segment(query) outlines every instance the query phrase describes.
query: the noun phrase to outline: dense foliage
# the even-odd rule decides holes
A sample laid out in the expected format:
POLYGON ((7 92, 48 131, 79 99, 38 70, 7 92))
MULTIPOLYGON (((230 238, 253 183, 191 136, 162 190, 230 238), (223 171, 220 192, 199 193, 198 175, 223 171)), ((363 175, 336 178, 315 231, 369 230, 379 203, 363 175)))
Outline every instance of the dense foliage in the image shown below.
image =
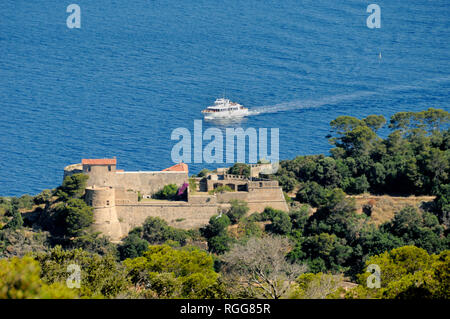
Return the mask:
POLYGON ((142 227, 138 227, 132 230, 124 240, 122 244, 118 246, 118 251, 121 259, 132 258, 142 256, 142 253, 147 250, 149 244, 161 244, 170 241, 174 245, 185 245, 188 237, 188 232, 184 230, 175 228, 168 225, 166 221, 157 217, 148 217, 145 221, 142 227))
MULTIPOLYGON (((231 201, 229 209, 224 207, 201 229, 187 231, 170 226, 164 219, 148 217, 142 226, 135 228, 118 244, 109 242, 108 238, 92 232, 89 227, 93 220, 92 208, 83 201, 87 177, 81 173, 66 177, 62 185, 54 190, 45 190, 36 196, 24 195, 19 198, 0 198, 0 298, 306 298, 450 298, 450 233, 450 150, 449 113, 441 110, 429 109, 422 112, 401 112, 392 116, 389 122, 390 135, 383 139, 377 135, 387 121, 381 116, 371 115, 361 119, 342 115, 330 123, 333 131, 329 137, 332 144, 331 156, 318 155, 300 156, 292 160, 282 161, 278 173, 274 176, 295 201, 291 201, 287 212, 267 207, 260 213, 253 213, 244 201, 231 201), (363 193, 412 195, 425 194, 436 196, 420 205, 404 206, 392 212, 394 217, 377 224, 373 221, 371 204, 366 204, 358 213, 354 198, 347 195, 363 193), (72 273, 71 265, 79 266, 81 271, 80 288, 68 289, 66 281, 72 273), (375 264, 381 271, 380 288, 370 288, 367 283, 374 278, 367 270, 375 264), (344 289, 349 280, 357 287, 344 289)), ((177 185, 167 185, 155 197, 172 200, 179 198, 177 185)), ((229 169, 228 173, 250 175, 250 166, 238 163, 229 169)), ((218 191, 232 191, 224 187, 218 191)), ((206 169, 198 176, 207 174, 206 169)))
POLYGON ((450 131, 448 127, 450 120, 450 114, 442 110, 430 108, 426 111, 418 112, 400 112, 391 117, 389 127, 391 133, 384 140, 376 134, 384 125, 386 121, 383 116, 371 115, 361 120, 350 116, 341 116, 331 122, 332 133, 329 137, 329 141, 334 147, 331 151, 331 156, 316 155, 308 156, 300 156, 292 160, 281 161, 276 177, 286 192, 290 192, 298 188, 297 198, 316 207, 326 201, 328 189, 340 188, 349 194, 357 194, 365 192, 384 194, 439 194, 449 184, 450 160, 450 131))
POLYGON ((218 280, 219 276, 214 270, 213 266, 214 264, 212 256, 201 250, 194 248, 175 249, 167 245, 150 246, 143 256, 137 258, 124 260, 124 263, 127 269, 129 276, 134 284, 148 288, 150 296, 161 298, 209 298, 222 297, 223 293, 220 288, 218 280))
POLYGON ((250 167, 248 164, 242 163, 236 163, 231 167, 229 168, 227 172, 228 174, 239 175, 243 175, 247 177, 250 177, 250 167))
POLYGON ((368 288, 366 284, 372 274, 368 272, 362 273, 358 276, 359 286, 347 294, 347 298, 377 298, 400 299, 423 298, 429 298, 450 299, 450 250, 444 251, 438 255, 434 254, 428 254, 425 250, 412 246, 405 246, 371 257, 366 263, 366 267, 372 264, 380 266, 380 289, 374 289, 368 288))
POLYGON ((178 186, 174 184, 167 184, 169 185, 165 185, 162 189, 155 193, 152 197, 156 199, 165 200, 177 200, 178 198, 177 194, 178 190, 178 186))

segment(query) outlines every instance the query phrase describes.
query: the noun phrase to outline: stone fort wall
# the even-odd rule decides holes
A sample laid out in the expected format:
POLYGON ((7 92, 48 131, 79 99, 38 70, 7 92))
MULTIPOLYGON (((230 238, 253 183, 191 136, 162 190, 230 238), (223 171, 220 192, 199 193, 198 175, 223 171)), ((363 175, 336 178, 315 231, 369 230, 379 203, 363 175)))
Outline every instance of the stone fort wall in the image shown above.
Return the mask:
POLYGON ((168 222, 169 225, 178 228, 187 229, 198 228, 208 224, 209 220, 213 215, 217 214, 218 206, 214 204, 207 205, 203 204, 196 205, 194 204, 172 202, 172 203, 161 202, 157 203, 142 203, 131 205, 117 205, 116 208, 118 220, 120 224, 122 233, 126 234, 135 227, 142 225, 147 217, 158 217, 168 222))
POLYGON ((246 201, 249 207, 249 214, 256 212, 262 212, 267 206, 285 211, 289 211, 281 189, 276 181, 252 180, 225 175, 228 179, 222 180, 208 180, 206 184, 207 190, 214 187, 214 184, 230 184, 235 191, 210 195, 203 193, 193 195, 189 193, 187 202, 160 201, 146 200, 138 201, 138 191, 145 198, 150 196, 168 184, 175 184, 179 186, 188 181, 188 170, 182 171, 126 172, 116 169, 116 159, 107 159, 105 160, 87 160, 87 163, 71 165, 64 170, 64 176, 82 172, 89 176, 86 191, 85 200, 94 210, 94 222, 91 229, 102 233, 114 241, 118 241, 127 235, 130 230, 143 224, 148 217, 158 217, 164 219, 171 226, 184 229, 198 228, 208 224, 210 218, 217 213, 219 209, 230 206, 229 201, 235 199, 246 201), (237 191, 240 186, 244 186, 245 190, 237 191))
POLYGON ((103 171, 97 172, 90 171, 92 172, 85 172, 89 177, 87 184, 88 187, 99 186, 109 186, 117 188, 121 188, 127 190, 139 191, 144 195, 150 196, 158 191, 168 184, 176 184, 178 187, 188 180, 188 174, 184 172, 158 171, 154 172, 107 172, 103 171))

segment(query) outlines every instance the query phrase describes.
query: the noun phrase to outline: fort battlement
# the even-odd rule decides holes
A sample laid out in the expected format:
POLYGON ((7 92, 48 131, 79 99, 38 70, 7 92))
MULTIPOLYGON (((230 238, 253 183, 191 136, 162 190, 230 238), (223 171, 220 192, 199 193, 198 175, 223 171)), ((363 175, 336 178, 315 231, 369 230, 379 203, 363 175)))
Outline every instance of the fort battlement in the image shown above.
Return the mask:
POLYGON ((159 217, 167 221, 169 225, 180 228, 187 229, 197 228, 206 225, 211 217, 217 213, 220 208, 229 207, 229 202, 235 199, 247 201, 251 213, 260 212, 267 206, 286 211, 288 210, 283 193, 277 182, 254 176, 249 178, 239 175, 227 174, 225 169, 218 174, 210 174, 203 178, 197 178, 197 189, 192 192, 187 189, 187 201, 176 201, 152 200, 151 196, 168 184, 174 184, 180 187, 189 181, 188 166, 183 163, 177 164, 161 171, 125 171, 117 169, 117 159, 112 159, 83 159, 81 163, 67 166, 64 170, 64 177, 77 173, 83 173, 89 176, 87 183, 85 198, 86 203, 93 207, 94 217, 93 230, 101 232, 112 240, 117 241, 126 236, 130 230, 137 226, 142 225, 147 217, 159 217), (208 193, 223 184, 229 187, 234 191, 214 194, 208 193))

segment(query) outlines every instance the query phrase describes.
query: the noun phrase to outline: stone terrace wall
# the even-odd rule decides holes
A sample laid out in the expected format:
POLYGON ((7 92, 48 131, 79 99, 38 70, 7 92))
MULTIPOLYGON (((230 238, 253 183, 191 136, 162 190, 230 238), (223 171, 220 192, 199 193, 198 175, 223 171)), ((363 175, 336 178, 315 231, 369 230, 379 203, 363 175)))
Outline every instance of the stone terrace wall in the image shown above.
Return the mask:
POLYGON ((185 172, 176 172, 166 171, 162 172, 159 171, 155 172, 117 172, 116 171, 112 187, 120 187, 126 190, 131 190, 140 191, 144 195, 151 195, 158 191, 168 184, 175 184, 179 186, 188 181, 188 174, 185 172))
POLYGON ((218 207, 216 204, 208 205, 203 204, 199 205, 184 203, 161 202, 160 201, 153 203, 141 203, 133 205, 117 205, 116 208, 118 218, 121 225, 122 234, 126 234, 135 227, 142 225, 147 217, 159 217, 167 221, 170 226, 185 229, 189 229, 201 227, 208 224, 210 217, 216 214, 218 207))

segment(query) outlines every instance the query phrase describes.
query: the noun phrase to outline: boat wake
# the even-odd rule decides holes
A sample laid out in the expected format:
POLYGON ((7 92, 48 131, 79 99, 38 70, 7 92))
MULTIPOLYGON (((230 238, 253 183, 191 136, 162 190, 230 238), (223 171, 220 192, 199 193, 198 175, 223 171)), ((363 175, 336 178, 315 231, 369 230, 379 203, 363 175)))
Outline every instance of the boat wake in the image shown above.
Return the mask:
MULTIPOLYGON (((248 115, 250 116, 262 114, 283 112, 298 109, 307 109, 321 107, 325 105, 330 105, 374 95, 384 94, 388 92, 402 91, 416 89, 422 87, 424 81, 419 82, 406 85, 395 85, 388 88, 382 87, 369 91, 358 91, 353 93, 336 95, 313 100, 299 100, 271 105, 252 107, 249 111, 248 115)), ((443 77, 437 78, 426 79, 425 82, 436 82, 434 83, 449 82, 450 77, 443 77)))
POLYGON ((374 94, 373 92, 365 91, 355 92, 357 93, 348 94, 344 94, 327 97, 322 98, 317 100, 300 100, 282 103, 277 104, 273 105, 262 106, 256 107, 249 109, 249 116, 254 115, 270 113, 274 113, 298 109, 305 109, 321 107, 321 106, 334 104, 367 96, 374 94))

